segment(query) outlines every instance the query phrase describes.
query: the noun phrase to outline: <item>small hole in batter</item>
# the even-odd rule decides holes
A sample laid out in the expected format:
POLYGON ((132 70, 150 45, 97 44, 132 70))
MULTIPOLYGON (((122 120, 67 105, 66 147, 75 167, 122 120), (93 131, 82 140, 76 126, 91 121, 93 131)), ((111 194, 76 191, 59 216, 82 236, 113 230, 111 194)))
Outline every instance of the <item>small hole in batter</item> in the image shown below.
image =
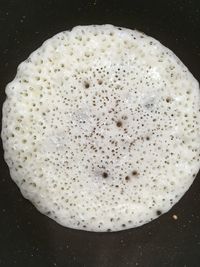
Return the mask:
POLYGON ((117 127, 122 127, 122 122, 121 121, 117 121, 116 124, 117 127))
POLYGON ((157 210, 156 213, 159 217, 162 213, 160 210, 157 210))
POLYGON ((129 175, 128 177, 127 175, 125 178, 126 181, 129 181, 130 179, 129 175))
POLYGON ((133 172, 132 170, 132 175, 135 176, 139 175, 138 174, 138 173, 135 169, 133 172))
POLYGON ((166 100, 167 103, 169 103, 173 100, 172 99, 171 97, 167 97, 166 100))
POLYGON ((123 120, 127 120, 129 118, 125 115, 123 116, 122 117, 123 120))
POLYGON ((103 172, 102 175, 103 178, 107 178, 108 177, 108 173, 107 172, 103 172))
POLYGON ((85 81, 84 84, 84 86, 87 90, 90 86, 89 82, 85 81))

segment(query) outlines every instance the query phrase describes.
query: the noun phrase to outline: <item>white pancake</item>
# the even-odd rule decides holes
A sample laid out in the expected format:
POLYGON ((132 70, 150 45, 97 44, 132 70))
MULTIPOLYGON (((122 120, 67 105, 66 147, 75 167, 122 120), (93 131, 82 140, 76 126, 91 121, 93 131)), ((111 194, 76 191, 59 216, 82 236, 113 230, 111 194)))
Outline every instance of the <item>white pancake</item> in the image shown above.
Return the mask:
POLYGON ((9 167, 11 176, 19 187, 24 197, 30 200, 40 212, 47 215, 63 226, 91 231, 117 231, 140 226, 156 218, 170 209, 183 195, 189 188, 199 170, 200 138, 200 117, 199 113, 200 103, 199 84, 181 61, 171 51, 156 40, 138 31, 106 25, 101 26, 78 26, 69 31, 62 32, 49 39, 26 60, 19 65, 16 77, 6 88, 7 98, 3 106, 3 116, 2 137, 6 161, 9 167))

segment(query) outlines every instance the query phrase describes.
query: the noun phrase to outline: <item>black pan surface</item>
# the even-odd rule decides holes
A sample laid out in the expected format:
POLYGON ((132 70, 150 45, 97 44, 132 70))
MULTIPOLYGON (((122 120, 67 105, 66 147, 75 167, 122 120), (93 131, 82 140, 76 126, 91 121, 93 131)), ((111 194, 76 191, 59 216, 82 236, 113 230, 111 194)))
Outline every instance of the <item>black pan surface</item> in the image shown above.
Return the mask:
MULTIPOLYGON (((158 219, 148 224, 138 228, 115 233, 92 233, 68 229, 61 226, 38 212, 31 203, 22 197, 17 187, 10 178, 8 169, 3 159, 3 151, 1 146, 0 161, 1 172, 0 181, 0 267, 7 267, 41 267, 123 267, 127 266, 160 267, 164 266, 177 267, 200 267, 200 174, 198 176, 190 189, 181 200, 172 210, 158 219), (178 215, 178 221, 171 218, 174 214, 178 215)), ((40 1, 34 0, 0 0, 0 96, 1 106, 5 98, 4 89, 7 83, 14 78, 18 64, 27 58, 30 53, 41 45, 46 39, 59 32, 80 24, 99 24, 110 23, 116 25, 140 30, 156 38, 175 52, 200 82, 200 0, 187 0, 169 1, 131 0, 114 1, 104 0, 61 0, 40 1)))

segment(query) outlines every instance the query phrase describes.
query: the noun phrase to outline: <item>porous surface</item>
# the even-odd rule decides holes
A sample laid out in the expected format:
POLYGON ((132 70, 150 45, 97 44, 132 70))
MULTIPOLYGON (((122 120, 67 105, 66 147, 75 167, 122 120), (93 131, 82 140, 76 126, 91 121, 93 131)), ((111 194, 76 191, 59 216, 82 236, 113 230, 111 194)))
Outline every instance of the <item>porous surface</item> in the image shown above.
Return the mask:
POLYGON ((95 231, 116 231, 139 226, 156 218, 170 209, 190 187, 200 167, 199 159, 200 147, 199 115, 200 99, 198 83, 181 61, 168 49, 156 40, 137 31, 106 25, 99 26, 78 26, 69 31, 62 32, 49 39, 26 60, 19 65, 15 79, 6 88, 7 98, 3 107, 3 116, 2 137, 6 161, 9 167, 11 176, 19 187, 24 197, 28 199, 42 212, 66 227, 95 231))

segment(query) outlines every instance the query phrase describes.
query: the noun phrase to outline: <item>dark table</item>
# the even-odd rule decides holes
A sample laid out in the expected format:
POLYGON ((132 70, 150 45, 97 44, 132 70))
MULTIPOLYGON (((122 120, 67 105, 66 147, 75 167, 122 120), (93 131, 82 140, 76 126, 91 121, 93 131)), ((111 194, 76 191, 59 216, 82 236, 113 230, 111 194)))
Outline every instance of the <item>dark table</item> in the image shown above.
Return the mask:
MULTIPOLYGON (((129 266, 160 267, 164 266, 177 267, 200 267, 200 177, 198 176, 190 189, 181 200, 171 211, 152 222, 139 228, 115 233, 92 233, 68 229, 61 226, 38 212, 31 203, 22 197, 17 187, 10 178, 8 169, 3 159, 3 151, 1 146, 0 163, 1 170, 0 183, 0 267, 49 267, 53 266, 66 267, 120 267, 129 266), (178 216, 177 220, 172 219, 174 214, 178 216)), ((59 32, 80 24, 100 24, 109 23, 143 31, 147 34, 153 36, 175 52, 186 65, 197 79, 200 80, 200 1, 196 0, 161 1, 139 0, 124 0, 120 1, 98 0, 91 1, 81 0, 62 1, 56 0, 47 1, 27 0, 0 0, 0 96, 1 105, 5 98, 4 89, 7 83, 14 78, 18 64, 27 58, 30 53, 37 48, 48 38, 59 32)))

